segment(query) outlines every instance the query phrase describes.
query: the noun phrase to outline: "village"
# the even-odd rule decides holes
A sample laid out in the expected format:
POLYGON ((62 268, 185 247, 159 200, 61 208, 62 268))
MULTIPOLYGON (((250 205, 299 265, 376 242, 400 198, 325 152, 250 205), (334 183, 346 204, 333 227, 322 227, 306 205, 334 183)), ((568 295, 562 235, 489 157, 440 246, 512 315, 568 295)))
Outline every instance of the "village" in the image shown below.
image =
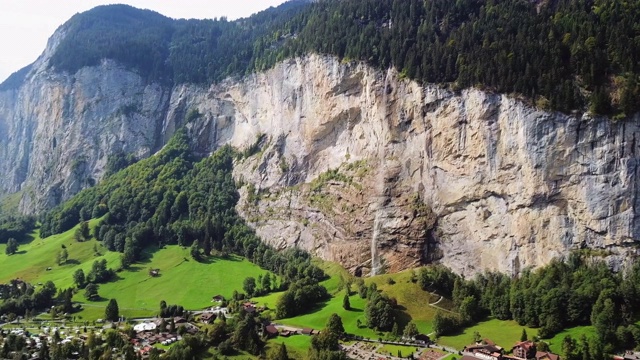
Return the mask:
MULTIPOLYGON (((200 311, 185 312, 184 316, 176 316, 139 319, 123 319, 119 322, 106 322, 100 318, 91 324, 81 324, 63 321, 41 321, 39 326, 33 327, 21 322, 21 317, 9 323, 6 316, 0 319, 0 334, 4 348, 8 342, 23 344, 20 352, 28 354, 29 359, 38 360, 43 358, 42 348, 54 344, 81 350, 92 339, 99 339, 98 342, 107 345, 114 342, 108 339, 113 333, 117 334, 122 343, 133 348, 137 358, 148 359, 153 351, 160 355, 185 336, 198 334, 208 325, 214 324, 218 320, 226 321, 235 317, 241 312, 258 315, 267 309, 251 301, 235 302, 233 308, 226 306, 229 302, 221 295, 215 295, 211 301, 216 304, 200 311)), ((370 339, 344 334, 340 348, 350 359, 369 360, 385 360, 408 359, 431 360, 455 359, 460 360, 561 360, 560 356, 551 352, 538 350, 535 342, 529 340, 519 341, 509 348, 504 348, 486 337, 461 349, 446 348, 434 343, 427 335, 419 334, 410 339, 404 338, 399 341, 389 341, 381 339, 370 339), (384 345, 401 345, 413 350, 404 354, 384 354, 380 351, 384 345)), ((264 320, 258 335, 264 340, 297 336, 314 336, 320 334, 321 330, 309 328, 297 328, 264 320)), ((613 358, 617 360, 640 360, 638 353, 629 352, 613 358)), ((75 350, 68 353, 67 358, 78 359, 83 355, 75 350)), ((114 355, 121 352, 122 348, 115 347, 111 349, 114 355)), ((6 352, 4 358, 13 358, 16 353, 6 352)))

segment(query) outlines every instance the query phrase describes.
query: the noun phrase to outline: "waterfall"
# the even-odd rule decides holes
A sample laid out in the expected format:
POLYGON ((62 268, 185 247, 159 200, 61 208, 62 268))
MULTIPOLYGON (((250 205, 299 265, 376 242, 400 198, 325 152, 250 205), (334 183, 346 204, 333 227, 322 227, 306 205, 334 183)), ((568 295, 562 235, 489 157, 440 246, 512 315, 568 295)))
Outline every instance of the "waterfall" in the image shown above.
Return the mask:
POLYGON ((377 240, 379 236, 381 227, 381 223, 380 219, 381 215, 381 211, 378 207, 375 211, 373 234, 371 242, 371 270, 370 275, 373 276, 377 275, 379 273, 381 265, 377 245, 377 240))
MULTIPOLYGON (((370 277, 379 274, 382 266, 377 245, 382 228, 384 215, 383 210, 386 198, 386 184, 384 175, 386 171, 385 154, 384 140, 383 136, 385 128, 381 128, 379 134, 377 147, 379 152, 378 157, 382 162, 379 166, 377 175, 376 188, 377 198, 374 209, 375 214, 374 216, 373 233, 371 239, 371 266, 370 277)), ((385 124, 388 108, 387 102, 389 79, 393 71, 389 67, 385 77, 381 103, 382 107, 380 114, 381 118, 381 124, 385 124)))

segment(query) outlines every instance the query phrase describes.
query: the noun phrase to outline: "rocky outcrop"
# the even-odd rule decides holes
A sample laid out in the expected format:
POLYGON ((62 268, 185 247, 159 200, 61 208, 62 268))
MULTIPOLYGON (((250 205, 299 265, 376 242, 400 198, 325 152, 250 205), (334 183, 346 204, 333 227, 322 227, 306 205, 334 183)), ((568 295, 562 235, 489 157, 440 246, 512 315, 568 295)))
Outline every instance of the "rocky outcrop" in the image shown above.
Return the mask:
POLYGON ((121 151, 145 158, 160 148, 179 126, 187 126, 196 150, 204 155, 227 143, 244 151, 245 156, 236 163, 235 177, 242 186, 238 209, 265 241, 278 247, 300 246, 328 260, 338 261, 358 275, 397 270, 437 260, 466 275, 487 268, 510 272, 540 265, 578 248, 596 248, 617 266, 635 253, 640 224, 636 216, 639 129, 636 121, 614 122, 605 118, 542 112, 514 98, 471 89, 458 92, 405 80, 393 71, 379 71, 361 63, 343 63, 331 57, 315 55, 286 61, 264 73, 227 81, 208 87, 183 85, 172 88, 146 83, 136 74, 109 61, 73 74, 58 74, 47 68, 45 51, 21 88, 0 93, 0 190, 5 193, 23 191, 22 211, 35 212, 56 204, 101 179, 109 155, 121 151))

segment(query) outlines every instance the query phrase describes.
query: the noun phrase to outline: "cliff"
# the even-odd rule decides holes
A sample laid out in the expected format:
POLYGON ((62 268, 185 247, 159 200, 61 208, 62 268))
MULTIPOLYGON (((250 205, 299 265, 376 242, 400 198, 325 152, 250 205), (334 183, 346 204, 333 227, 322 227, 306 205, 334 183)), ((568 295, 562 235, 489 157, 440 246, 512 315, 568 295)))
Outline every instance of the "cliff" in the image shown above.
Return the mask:
POLYGON ((636 251, 640 222, 637 218, 638 121, 613 122, 607 118, 542 112, 514 98, 470 89, 457 92, 404 80, 394 71, 379 71, 361 63, 342 63, 335 58, 316 55, 284 61, 270 71, 209 86, 181 85, 173 87, 147 82, 141 76, 109 60, 72 74, 58 73, 47 67, 48 58, 65 29, 61 29, 32 68, 21 87, 0 92, 0 193, 22 192, 21 211, 32 214, 53 206, 102 179, 109 155, 122 152, 145 158, 161 148, 178 126, 187 126, 196 150, 204 155, 227 143, 245 151, 245 156, 236 162, 235 177, 242 186, 238 210, 265 241, 278 247, 300 246, 325 259, 338 261, 357 275, 401 270, 422 263, 439 261, 460 273, 471 274, 484 268, 512 272, 544 264, 575 249, 599 249, 616 267, 636 251))

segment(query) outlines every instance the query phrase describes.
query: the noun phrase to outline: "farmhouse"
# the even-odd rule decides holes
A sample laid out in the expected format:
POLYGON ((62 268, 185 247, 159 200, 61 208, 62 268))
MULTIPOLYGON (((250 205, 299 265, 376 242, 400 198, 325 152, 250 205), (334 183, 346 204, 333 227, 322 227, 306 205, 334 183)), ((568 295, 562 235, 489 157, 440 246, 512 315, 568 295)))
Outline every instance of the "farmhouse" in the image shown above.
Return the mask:
POLYGON ((479 343, 466 346, 463 351, 473 354, 477 358, 489 360, 495 359, 497 360, 501 360, 503 356, 504 352, 503 348, 499 346, 495 345, 496 344, 490 341, 486 343, 479 343))
POLYGON ((216 314, 212 313, 203 313, 200 318, 200 321, 206 324, 210 324, 214 322, 216 318, 217 317, 216 314))
POLYGON ((243 304, 243 309, 248 313, 254 313, 257 311, 256 307, 251 303, 247 302, 243 304))
POLYGON ((277 328, 273 325, 267 325, 265 328, 265 333, 269 338, 278 336, 279 334, 279 332, 277 328))
POLYGON ((549 352, 542 352, 538 351, 537 353, 536 351, 535 359, 538 360, 559 360, 560 356, 549 352))
POLYGON ((527 341, 523 341, 516 343, 512 350, 513 355, 518 358, 524 359, 528 359, 535 358, 536 352, 536 346, 532 341, 528 340, 527 341))

